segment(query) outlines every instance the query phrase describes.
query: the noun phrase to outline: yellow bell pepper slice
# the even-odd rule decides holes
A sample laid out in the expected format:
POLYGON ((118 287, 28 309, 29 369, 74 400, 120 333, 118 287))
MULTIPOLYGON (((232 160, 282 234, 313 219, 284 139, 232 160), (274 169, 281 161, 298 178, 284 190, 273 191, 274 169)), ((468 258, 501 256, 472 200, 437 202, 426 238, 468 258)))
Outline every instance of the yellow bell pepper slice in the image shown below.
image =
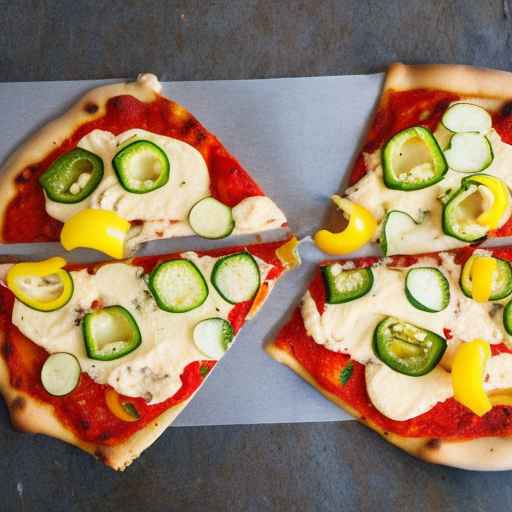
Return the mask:
POLYGON ((488 301, 492 292, 493 282, 493 278, 497 268, 497 263, 495 258, 488 256, 473 256, 464 270, 466 272, 470 272, 472 287, 472 298, 476 301, 482 303, 488 301))
POLYGON ((499 227, 503 216, 510 206, 510 195, 507 186, 499 179, 491 176, 481 175, 476 175, 471 177, 471 181, 479 183, 486 187, 491 193, 493 197, 493 202, 489 209, 488 209, 479 215, 476 220, 478 224, 488 227, 490 229, 495 229, 499 227))
POLYGON ((105 401, 108 408, 112 413, 114 415, 119 419, 126 422, 133 422, 139 420, 140 416, 134 405, 128 402, 124 404, 121 402, 119 394, 113 389, 108 388, 105 394, 105 401))
POLYGON ((497 405, 508 406, 512 406, 512 390, 502 390, 494 394, 489 395, 489 398, 493 406, 499 406, 497 405))
POLYGON ((491 355, 490 344, 481 339, 477 339, 470 342, 460 344, 455 354, 452 367, 451 377, 454 394, 455 399, 479 416, 482 416, 492 409, 492 404, 483 386, 485 370, 487 362, 491 355))
POLYGON ((343 231, 336 233, 326 230, 321 230, 316 233, 314 237, 315 244, 325 253, 333 255, 344 255, 356 251, 368 243, 373 237, 377 229, 377 222, 371 213, 363 207, 337 195, 332 195, 332 200, 348 219, 348 225, 343 231))
POLYGON ((119 215, 112 211, 96 209, 87 209, 79 212, 70 218, 64 225, 61 232, 61 243, 66 250, 70 250, 80 247, 95 249, 117 259, 124 258, 124 247, 126 236, 130 227, 130 223, 119 215))
POLYGON ((8 271, 6 278, 6 283, 8 287, 21 302, 34 309, 47 312, 56 310, 64 306, 72 296, 74 287, 71 275, 63 268, 66 264, 66 260, 60 257, 54 257, 43 261, 20 263, 12 266, 8 271))
POLYGON ((290 240, 281 246, 276 250, 276 255, 283 265, 290 269, 298 266, 301 264, 301 260, 297 250, 299 243, 296 237, 292 237, 290 240))

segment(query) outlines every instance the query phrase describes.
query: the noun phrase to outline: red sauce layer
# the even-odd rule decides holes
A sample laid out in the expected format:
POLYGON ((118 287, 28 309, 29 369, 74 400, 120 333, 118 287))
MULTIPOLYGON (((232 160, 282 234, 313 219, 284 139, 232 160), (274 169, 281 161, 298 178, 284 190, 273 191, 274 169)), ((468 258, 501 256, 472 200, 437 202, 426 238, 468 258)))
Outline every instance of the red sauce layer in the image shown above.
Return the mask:
MULTIPOLYGON (((364 365, 350 359, 349 355, 333 352, 316 343, 306 332, 299 308, 297 308, 289 322, 285 325, 277 336, 276 345, 291 354, 313 377, 320 387, 338 397, 358 412, 364 420, 368 420, 385 431, 408 437, 427 437, 460 439, 496 435, 512 435, 512 407, 496 406, 486 415, 479 417, 452 398, 438 404, 428 412, 417 417, 406 421, 391 420, 379 412, 370 401, 366 388, 364 365), (343 385, 340 379, 341 371, 350 363, 354 367, 349 380, 343 385)), ((311 283, 309 290, 320 311, 323 311, 325 303, 325 292, 323 280, 319 270, 311 283)), ((399 257, 392 260, 393 265, 406 267, 416 262, 416 257, 399 257)), ((512 248, 493 249, 494 256, 512 261, 512 248)), ((468 248, 456 252, 456 261, 461 264, 470 256, 474 249, 468 248)), ((491 345, 493 355, 505 352, 512 352, 504 345, 491 345)), ((356 261, 357 266, 362 267, 370 265, 373 259, 363 259, 356 261)))
POLYGON ((38 183, 38 177, 47 170, 54 160, 75 147, 81 138, 96 129, 107 130, 117 135, 129 129, 138 128, 174 138, 188 143, 200 151, 206 162, 210 175, 212 194, 223 203, 233 206, 243 199, 252 196, 264 195, 263 191, 238 162, 211 133, 206 130, 191 114, 178 104, 159 95, 153 102, 145 103, 128 94, 111 98, 107 103, 105 115, 78 127, 72 135, 45 157, 42 161, 34 163, 21 171, 15 179, 17 192, 6 209, 3 231, 4 242, 33 242, 58 241, 62 223, 50 217, 45 210, 43 190, 38 183))
MULTIPOLYGON (((158 404, 150 405, 142 398, 121 397, 123 402, 132 403, 140 414, 140 419, 135 422, 124 422, 111 413, 105 402, 105 392, 110 386, 95 383, 86 373, 82 373, 78 387, 66 397, 54 397, 48 394, 41 385, 40 378, 41 368, 48 356, 46 351, 22 334, 11 322, 14 294, 4 286, 0 286, 0 330, 5 333, 5 340, 1 348, 1 354, 8 366, 11 385, 15 388, 25 392, 34 398, 53 407, 56 415, 62 423, 84 441, 107 445, 114 445, 126 439, 153 421, 166 410, 189 398, 200 386, 209 370, 215 365, 215 361, 195 361, 186 367, 181 376, 182 386, 172 397, 158 404)), ((203 255, 218 256, 245 250, 274 266, 264 278, 276 279, 283 273, 284 267, 275 255, 275 251, 283 242, 198 252, 203 255)), ((236 333, 240 329, 252 304, 252 300, 235 305, 228 316, 236 333)), ((179 254, 134 258, 133 265, 142 266, 148 273, 160 262, 178 258, 179 254)), ((67 269, 87 268, 93 273, 101 264, 92 265, 71 266, 67 269)))

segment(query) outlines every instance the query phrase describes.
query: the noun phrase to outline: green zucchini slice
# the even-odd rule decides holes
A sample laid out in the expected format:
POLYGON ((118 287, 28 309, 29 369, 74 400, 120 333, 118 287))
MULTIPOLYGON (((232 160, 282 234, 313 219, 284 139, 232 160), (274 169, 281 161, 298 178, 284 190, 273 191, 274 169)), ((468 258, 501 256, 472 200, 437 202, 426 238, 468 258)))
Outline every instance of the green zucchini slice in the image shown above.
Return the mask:
POLYGON ((138 348, 142 341, 140 330, 135 320, 129 311, 120 305, 116 305, 103 308, 85 315, 82 326, 86 350, 89 358, 102 361, 111 361, 123 357, 138 348))
POLYGON ((152 272, 149 278, 148 285, 158 305, 162 310, 173 313, 184 313, 192 310, 202 305, 207 298, 209 293, 208 286, 201 272, 192 261, 185 259, 176 259, 159 264, 152 272))
POLYGON ((486 226, 479 224, 476 220, 483 210, 484 199, 482 196, 482 190, 486 188, 481 184, 472 180, 471 176, 463 179, 460 187, 450 198, 443 208, 442 221, 442 225, 444 233, 462 241, 469 242, 476 242, 484 239, 487 234, 488 230, 486 226))
POLYGON ((204 238, 211 239, 218 239, 227 237, 231 234, 235 226, 231 208, 212 197, 206 197, 197 202, 190 211, 188 220, 191 227, 196 234, 204 238))
POLYGON ((234 304, 252 300, 256 294, 260 286, 261 277, 259 268, 253 256, 249 253, 245 251, 220 258, 215 264, 211 276, 211 281, 218 293, 229 303, 234 304))
POLYGON ((208 357, 218 361, 228 349, 234 337, 233 329, 231 323, 222 318, 216 317, 203 320, 196 325, 193 332, 194 343, 199 350, 208 357))
MULTIPOLYGON (((496 261, 496 270, 494 274, 493 282, 490 295, 489 300, 494 301, 501 300, 509 296, 512 292, 512 265, 508 261, 498 258, 494 258, 496 261)), ((462 270, 460 280, 460 286, 463 292, 467 297, 472 298, 472 292, 471 269, 475 256, 471 256, 465 263, 462 270)))
POLYGON ((466 103, 456 103, 448 108, 442 118, 442 125, 452 132, 459 133, 466 133, 470 132, 487 133, 492 127, 492 119, 490 114, 483 108, 477 105, 466 103))
POLYGON ((389 188, 404 191, 416 190, 428 187, 442 180, 448 169, 444 154, 432 133, 426 128, 419 126, 414 126, 400 132, 391 138, 385 145, 382 153, 383 173, 384 184, 389 188))
POLYGON ((455 171, 463 173, 474 173, 481 172, 491 165, 494 158, 491 144, 487 137, 478 133, 458 133, 452 136, 448 149, 444 152, 449 168, 455 171))
POLYGON ((435 368, 441 359, 447 347, 446 340, 433 332, 416 326, 393 317, 386 317, 377 326, 374 332, 373 349, 376 356, 385 364, 395 371, 413 377, 425 375, 435 368))
POLYGON ((373 273, 371 268, 352 269, 346 270, 342 269, 339 263, 335 263, 322 267, 322 272, 326 288, 326 301, 330 304, 336 304, 348 302, 360 298, 369 292, 372 287, 374 280, 373 273))
POLYGON ((40 378, 44 389, 51 395, 61 397, 69 394, 78 386, 81 372, 81 368, 78 359, 72 354, 64 352, 52 354, 47 358, 41 369, 40 378))
POLYGON ((380 239, 380 246, 384 255, 397 254, 403 251, 400 250, 402 240, 417 228, 418 223, 407 213, 397 210, 392 210, 387 213, 383 223, 380 239))
POLYGON ((152 142, 147 140, 137 140, 122 148, 113 158, 112 163, 114 169, 123 188, 130 192, 139 194, 151 192, 163 186, 168 182, 170 175, 170 164, 166 153, 158 146, 152 142))
POLYGON ((504 327, 507 333, 511 336, 512 336, 512 301, 509 301, 504 308, 503 315, 503 321, 504 327))
POLYGON ((103 160, 95 154, 82 148, 76 148, 63 155, 53 162, 49 169, 39 177, 39 183, 44 189, 49 199, 59 203, 78 203, 90 195, 96 189, 103 177, 104 171, 103 160))
POLYGON ((417 309, 433 313, 442 311, 448 306, 450 299, 450 290, 449 283, 444 275, 439 269, 431 267, 416 267, 411 269, 407 273, 405 283, 405 294, 410 303, 417 309))

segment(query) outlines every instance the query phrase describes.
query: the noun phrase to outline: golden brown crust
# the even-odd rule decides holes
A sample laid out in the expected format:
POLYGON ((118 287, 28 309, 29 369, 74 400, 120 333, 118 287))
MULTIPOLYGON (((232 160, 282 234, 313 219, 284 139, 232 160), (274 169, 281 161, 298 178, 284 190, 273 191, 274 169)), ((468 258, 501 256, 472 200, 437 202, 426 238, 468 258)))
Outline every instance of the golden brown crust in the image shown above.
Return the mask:
POLYGON ((386 432, 378 425, 366 418, 362 418, 359 413, 337 396, 322 388, 310 373, 288 352, 278 347, 274 342, 265 347, 268 354, 277 361, 289 367, 315 388, 328 399, 382 436, 384 439, 412 455, 429 462, 471 470, 495 471, 512 469, 512 438, 488 437, 463 441, 453 441, 424 437, 406 437, 390 432, 386 432))
POLYGON ((424 88, 449 91, 466 96, 475 96, 487 98, 509 99, 512 95, 512 73, 499 70, 461 65, 438 64, 430 65, 407 65, 400 63, 394 63, 388 69, 383 87, 385 91, 390 89, 397 90, 406 90, 424 88))
POLYGON ((60 145, 81 125, 105 115, 107 102, 112 97, 125 94, 129 94, 144 102, 151 102, 160 93, 161 85, 156 76, 151 74, 141 74, 135 82, 118 83, 104 86, 93 89, 87 93, 64 114, 46 125, 34 134, 14 152, 0 169, 0 242, 4 241, 2 237, 5 210, 10 201, 16 195, 15 177, 28 166, 42 160, 56 147, 60 145))

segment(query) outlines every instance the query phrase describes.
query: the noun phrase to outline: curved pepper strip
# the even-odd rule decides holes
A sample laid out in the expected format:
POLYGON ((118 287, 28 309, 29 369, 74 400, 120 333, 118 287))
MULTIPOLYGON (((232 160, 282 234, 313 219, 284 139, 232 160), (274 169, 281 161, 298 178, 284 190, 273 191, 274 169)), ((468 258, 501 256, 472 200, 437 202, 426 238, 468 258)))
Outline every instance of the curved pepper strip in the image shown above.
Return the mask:
POLYGON ((31 308, 41 311, 52 311, 63 307, 69 300, 73 293, 73 281, 70 274, 62 268, 66 265, 66 260, 60 257, 54 257, 40 262, 30 262, 15 264, 9 270, 6 277, 6 283, 8 287, 14 294, 16 298, 31 308), (35 297, 29 293, 27 286, 23 286, 23 282, 29 278, 37 277, 42 278, 50 276, 57 276, 62 286, 62 290, 59 296, 53 299, 48 300, 44 300, 35 297))
POLYGON ((488 301, 492 293, 493 279, 497 267, 497 263, 495 258, 487 256, 475 256, 470 268, 472 287, 472 298, 476 301, 482 303, 488 301))
POLYGON ((70 218, 64 225, 61 232, 61 243, 66 250, 70 250, 80 247, 95 249, 117 259, 124 258, 124 245, 127 233, 130 228, 130 223, 119 215, 112 211, 93 209, 87 209, 79 212, 70 218))
POLYGON ((510 195, 507 186, 499 179, 491 176, 481 175, 471 176, 471 181, 478 183, 486 187, 491 193, 493 197, 493 202, 489 209, 488 209, 479 215, 476 220, 478 224, 488 227, 490 229, 496 229, 500 226, 503 216, 510 206, 510 195))
POLYGON ((113 389, 107 389, 105 393, 105 401, 108 408, 112 413, 115 416, 119 419, 126 422, 132 422, 136 421, 141 418, 139 414, 133 405, 128 403, 123 405, 121 402, 119 394, 113 389))
POLYGON ((368 243, 373 237, 377 229, 377 222, 371 213, 363 207, 337 195, 332 195, 332 200, 348 219, 348 225, 344 230, 338 233, 333 233, 327 230, 321 230, 316 233, 314 237, 315 244, 325 253, 333 255, 344 255, 356 251, 368 243))

